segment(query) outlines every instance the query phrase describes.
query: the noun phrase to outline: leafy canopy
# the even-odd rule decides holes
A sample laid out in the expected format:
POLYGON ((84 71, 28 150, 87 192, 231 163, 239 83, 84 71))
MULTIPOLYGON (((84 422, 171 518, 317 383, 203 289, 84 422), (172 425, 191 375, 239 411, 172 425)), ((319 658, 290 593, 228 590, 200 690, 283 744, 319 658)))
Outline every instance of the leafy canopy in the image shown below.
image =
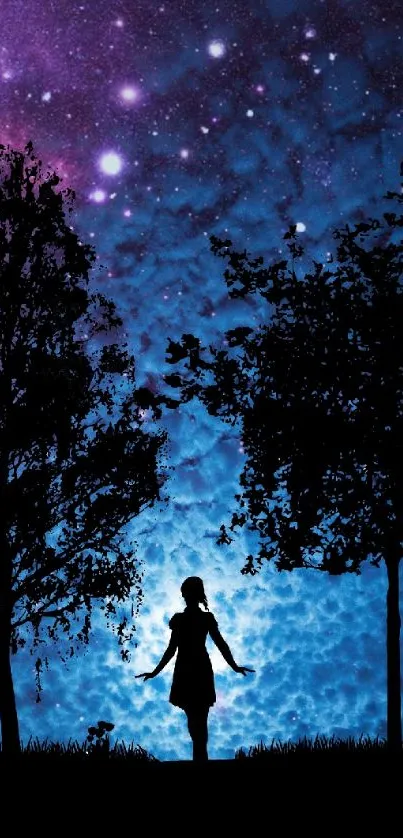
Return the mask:
MULTIPOLYGON (((0 524, 0 594, 6 613, 12 653, 27 643, 20 629, 29 625, 34 629, 34 647, 47 641, 39 638, 39 627, 44 619, 53 621, 47 630, 48 638, 58 641, 58 627, 68 636, 70 656, 74 654, 74 640, 88 644, 93 600, 100 600, 107 619, 116 614, 115 603, 124 601, 136 585, 137 615, 142 598, 141 579, 133 550, 128 550, 122 535, 124 527, 146 507, 158 500, 166 475, 159 471, 159 459, 166 443, 166 434, 153 432, 152 420, 162 416, 154 394, 146 388, 135 388, 135 361, 118 339, 122 321, 113 302, 100 293, 88 294, 89 272, 96 258, 94 248, 81 242, 64 215, 66 206, 71 214, 74 191, 56 191, 60 179, 53 173, 45 179, 30 142, 21 154, 0 146, 0 403, 0 486, 2 514, 0 524), (74 635, 72 621, 84 609, 82 626, 74 635)), ((130 641, 136 628, 124 617, 116 627, 120 645, 130 641)), ((36 662, 39 691, 40 657, 36 662)), ((121 650, 122 659, 128 660, 128 650, 121 650)))
MULTIPOLYGON (((285 258, 266 268, 261 256, 255 259, 233 250, 231 241, 210 237, 212 251, 228 263, 224 275, 231 299, 259 293, 272 307, 272 319, 258 328, 240 327, 225 332, 227 348, 209 346, 208 351, 193 334, 183 334, 180 342, 169 339, 167 360, 179 370, 165 377, 166 384, 179 390, 179 398, 161 397, 160 402, 171 408, 198 397, 210 414, 232 424, 240 423, 245 462, 229 530, 244 526, 258 534, 260 547, 257 556, 249 555, 241 572, 254 574, 263 561, 274 559, 277 570, 311 567, 335 574, 360 572, 360 563, 371 554, 371 563, 378 566, 388 544, 388 559, 400 557, 402 533, 403 347, 402 335, 403 301, 401 284, 403 243, 399 235, 403 217, 385 212, 383 223, 375 218, 335 232, 338 261, 325 264, 313 261, 313 270, 298 280, 295 265, 305 250, 298 244, 295 225, 284 235, 291 258, 291 266, 285 258)), ((229 543, 234 540, 223 523, 217 543, 229 543)), ((387 192, 386 198, 402 203, 402 194, 387 192)))

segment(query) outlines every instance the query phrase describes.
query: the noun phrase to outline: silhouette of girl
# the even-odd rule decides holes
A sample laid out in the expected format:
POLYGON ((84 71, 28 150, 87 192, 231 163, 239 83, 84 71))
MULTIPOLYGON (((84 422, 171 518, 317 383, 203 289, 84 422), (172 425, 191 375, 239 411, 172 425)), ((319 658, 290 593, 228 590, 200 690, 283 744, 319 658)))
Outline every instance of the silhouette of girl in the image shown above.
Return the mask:
POLYGON ((145 681, 156 676, 166 665, 178 649, 169 699, 170 703, 183 709, 186 713, 188 721, 188 728, 193 744, 193 761, 204 762, 208 760, 207 746, 208 738, 207 720, 210 707, 216 702, 213 670, 205 644, 208 632, 226 661, 236 673, 254 672, 255 670, 237 665, 228 646, 219 631, 216 619, 209 610, 202 580, 198 577, 187 577, 181 587, 181 593, 186 602, 186 607, 183 612, 175 613, 169 623, 172 633, 170 642, 160 662, 153 672, 139 674, 136 678, 143 677, 145 681), (205 607, 204 613, 199 607, 200 601, 205 607))

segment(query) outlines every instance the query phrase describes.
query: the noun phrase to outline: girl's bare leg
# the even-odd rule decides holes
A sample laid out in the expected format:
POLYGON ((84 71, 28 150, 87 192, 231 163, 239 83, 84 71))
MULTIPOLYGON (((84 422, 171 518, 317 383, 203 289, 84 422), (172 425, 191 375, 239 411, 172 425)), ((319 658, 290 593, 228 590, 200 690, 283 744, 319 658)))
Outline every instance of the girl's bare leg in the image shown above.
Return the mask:
POLYGON ((185 710, 188 720, 188 728, 193 744, 193 760, 196 762, 204 762, 208 761, 207 745, 208 739, 208 720, 209 706, 203 707, 189 707, 185 710))

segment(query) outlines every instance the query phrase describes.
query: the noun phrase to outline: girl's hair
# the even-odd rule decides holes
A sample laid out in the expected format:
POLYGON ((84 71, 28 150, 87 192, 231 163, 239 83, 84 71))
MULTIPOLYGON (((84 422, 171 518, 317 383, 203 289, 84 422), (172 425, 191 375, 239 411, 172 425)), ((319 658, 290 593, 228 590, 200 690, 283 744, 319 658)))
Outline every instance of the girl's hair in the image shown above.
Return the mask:
POLYGON ((185 579, 181 587, 181 593, 186 600, 195 600, 202 603, 207 611, 209 609, 206 594, 205 594, 203 582, 201 578, 194 576, 185 579))

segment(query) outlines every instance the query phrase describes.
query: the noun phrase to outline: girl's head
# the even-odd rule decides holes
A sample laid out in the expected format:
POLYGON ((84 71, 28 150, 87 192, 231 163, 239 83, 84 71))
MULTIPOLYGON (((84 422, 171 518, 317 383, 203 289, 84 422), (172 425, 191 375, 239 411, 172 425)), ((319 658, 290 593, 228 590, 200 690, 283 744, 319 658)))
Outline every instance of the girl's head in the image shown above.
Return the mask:
POLYGON ((181 593, 185 600, 187 605, 196 605, 200 602, 202 602, 206 610, 210 610, 208 608, 207 598, 205 594, 203 582, 201 578, 194 576, 184 580, 181 587, 181 593))

